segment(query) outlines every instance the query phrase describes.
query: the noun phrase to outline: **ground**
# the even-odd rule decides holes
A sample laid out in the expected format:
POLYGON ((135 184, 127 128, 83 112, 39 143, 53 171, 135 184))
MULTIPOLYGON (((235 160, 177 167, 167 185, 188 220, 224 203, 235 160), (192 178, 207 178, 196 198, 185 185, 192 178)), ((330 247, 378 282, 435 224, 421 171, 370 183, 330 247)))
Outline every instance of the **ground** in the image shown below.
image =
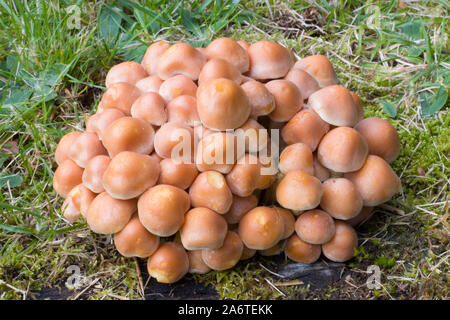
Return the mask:
POLYGON ((449 299, 449 226, 448 222, 450 127, 447 98, 449 81, 448 17, 450 8, 446 0, 426 1, 323 1, 202 1, 182 2, 165 0, 156 2, 119 0, 114 2, 92 1, 0 1, 0 275, 0 299, 142 299, 139 280, 143 280, 147 298, 170 297, 270 298, 291 299, 449 299), (52 189, 52 175, 56 167, 53 156, 58 140, 68 131, 82 128, 89 114, 93 113, 104 89, 104 78, 109 68, 119 61, 140 59, 147 46, 155 40, 186 41, 202 47, 221 35, 251 41, 266 39, 277 41, 293 49, 298 57, 319 53, 326 54, 335 66, 340 82, 356 92, 363 99, 365 116, 376 116, 389 120, 399 131, 403 150, 392 166, 401 178, 403 191, 385 205, 378 207, 374 218, 359 230, 360 247, 354 260, 338 267, 337 277, 323 278, 317 286, 310 277, 303 281, 281 278, 274 273, 287 264, 283 256, 272 259, 259 257, 226 272, 213 272, 205 276, 190 276, 178 286, 158 286, 153 280, 146 284, 145 261, 138 261, 143 278, 137 277, 136 260, 121 257, 115 250, 110 238, 92 234, 83 222, 70 224, 60 218, 62 200, 52 189), (366 285, 369 265, 380 266, 382 287, 370 290, 366 285), (74 281, 77 271, 85 281, 74 281))

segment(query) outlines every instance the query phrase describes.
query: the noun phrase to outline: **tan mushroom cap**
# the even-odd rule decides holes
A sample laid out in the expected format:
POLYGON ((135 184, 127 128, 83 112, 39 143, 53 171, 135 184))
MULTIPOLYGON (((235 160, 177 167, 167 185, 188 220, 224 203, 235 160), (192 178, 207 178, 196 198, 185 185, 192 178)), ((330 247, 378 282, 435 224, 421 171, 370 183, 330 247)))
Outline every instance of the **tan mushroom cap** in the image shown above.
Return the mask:
POLYGON ((226 176, 226 181, 232 193, 241 197, 245 197, 251 195, 256 188, 257 188, 260 181, 261 171, 261 164, 256 156, 250 154, 246 154, 239 159, 232 169, 226 176))
POLYGON ((205 274, 212 270, 208 267, 203 260, 202 255, 202 250, 193 250, 187 252, 189 260, 189 273, 196 274, 205 274))
POLYGON ((128 151, 124 151, 115 156, 111 161, 103 175, 103 185, 105 189, 112 197, 123 200, 135 198, 142 194, 143 192, 154 185, 158 179, 160 171, 160 166, 158 162, 150 156, 128 151))
POLYGON ((314 171, 314 176, 320 180, 322 182, 330 178, 331 174, 330 170, 325 167, 319 162, 317 158, 317 154, 315 154, 313 155, 314 161, 313 159, 314 171))
POLYGON ((322 55, 314 55, 303 58, 295 63, 294 68, 298 68, 303 70, 307 72, 316 79, 320 87, 324 87, 333 85, 338 83, 336 73, 331 63, 326 56, 322 55))
POLYGON ((71 159, 77 163, 77 165, 83 168, 86 167, 89 160, 98 155, 106 155, 107 152, 102 143, 99 139, 97 134, 92 132, 84 132, 77 136, 68 150, 68 154, 71 159))
POLYGON ((108 87, 102 97, 100 102, 102 111, 109 108, 115 108, 119 109, 126 115, 130 115, 132 105, 135 101, 142 93, 137 87, 131 84, 123 82, 118 82, 120 83, 115 83, 108 87))
POLYGON ((191 201, 193 207, 206 207, 220 214, 227 213, 231 206, 233 198, 224 176, 220 173, 215 171, 207 171, 199 174, 189 189, 189 193, 191 201))
POLYGON ((258 198, 253 194, 246 197, 240 197, 233 194, 233 201, 229 211, 223 215, 226 221, 230 224, 237 224, 246 213, 257 206, 258 202, 258 198))
POLYGON ((349 225, 355 228, 360 226, 370 220, 373 215, 374 215, 375 211, 374 212, 374 207, 363 207, 359 213, 354 217, 346 221, 349 225))
POLYGON ((200 85, 197 91, 197 107, 199 116, 201 121, 207 128, 220 131, 228 129, 234 129, 240 127, 249 117, 251 110, 247 96, 242 88, 230 79, 219 78, 200 85))
POLYGON ((78 131, 74 131, 68 133, 64 135, 58 143, 58 144, 55 151, 55 160, 58 165, 59 165, 66 160, 70 158, 68 154, 70 148, 74 142, 77 137, 83 133, 78 131))
POLYGON ((286 125, 282 128, 281 133, 282 138, 287 144, 291 144, 300 142, 308 145, 311 151, 315 151, 321 139, 330 129, 330 125, 324 121, 312 110, 302 110, 289 120, 286 125))
POLYGON ((86 126, 86 132, 93 132, 97 134, 99 139, 102 140, 104 132, 108 126, 116 120, 120 118, 125 117, 125 115, 120 109, 114 108, 107 108, 100 112, 98 112, 90 117, 87 121, 86 126))
POLYGON ((348 172, 355 171, 361 168, 368 154, 368 146, 365 140, 355 129, 347 127, 338 127, 327 133, 320 142, 317 152, 318 159, 322 165, 335 172, 348 172))
POLYGON ((364 206, 376 206, 391 199, 395 194, 401 190, 401 182, 399 178, 389 165, 383 158, 373 155, 369 155, 363 165, 358 171, 346 173, 344 177, 352 181, 360 193, 363 199, 364 206))
POLYGON ((275 256, 281 254, 285 249, 286 243, 287 243, 286 239, 284 239, 280 241, 272 247, 264 250, 259 250, 258 253, 263 256, 275 256))
POLYGON ((200 140, 197 146, 195 162, 199 171, 201 172, 214 170, 226 174, 230 172, 236 162, 237 154, 237 140, 235 135, 230 132, 213 132, 200 140))
POLYGON ((244 244, 243 249, 243 251, 240 260, 246 260, 251 258, 256 255, 257 250, 248 248, 244 244))
POLYGON ((320 205, 323 210, 324 210, 335 219, 348 220, 358 215, 363 206, 363 201, 361 196, 355 185, 350 180, 343 178, 333 178, 325 181, 322 183, 323 193, 320 205))
POLYGON ((295 223, 295 230, 300 239, 308 243, 315 244, 322 244, 327 242, 333 237, 335 230, 335 226, 333 218, 326 212, 321 210, 316 209, 314 210, 306 211, 298 217, 295 223))
POLYGON ((90 190, 86 188, 83 184, 79 184, 72 189, 68 194, 62 206, 63 215, 68 221, 73 222, 77 220, 81 215, 86 216, 87 211, 91 203, 96 196, 96 194, 90 190))
POLYGON ((369 149, 369 154, 377 155, 385 160, 389 163, 395 160, 399 156, 401 146, 398 134, 394 126, 386 120, 374 117, 363 119, 354 128, 366 139, 369 149))
POLYGON ((249 118, 242 126, 234 131, 237 137, 238 149, 240 152, 243 148, 239 143, 245 142, 245 152, 256 153, 268 147, 269 141, 269 134, 268 130, 254 119, 249 118))
POLYGON ((290 52, 284 47, 277 43, 269 41, 259 41, 252 44, 247 50, 250 60, 250 66, 249 77, 260 80, 281 78, 285 76, 294 63, 290 52))
POLYGON ((311 94, 320 89, 318 82, 309 74, 305 71, 301 69, 297 68, 292 68, 283 79, 288 80, 295 84, 300 92, 302 97, 304 100, 308 99, 311 94))
POLYGON ((358 112, 357 107, 349 90, 341 85, 332 85, 321 89, 311 94, 308 100, 308 106, 312 109, 326 122, 332 125, 339 126, 345 126, 352 127, 358 123, 358 112))
POLYGON ((186 43, 178 43, 173 45, 160 56, 157 67, 157 74, 161 79, 166 80, 176 75, 184 75, 195 81, 198 77, 203 66, 206 62, 206 58, 197 49, 186 43))
POLYGON ((288 240, 285 248, 285 252, 289 259, 298 262, 310 264, 318 260, 321 254, 321 246, 319 245, 312 244, 305 242, 298 237, 297 234, 293 234, 288 240))
POLYGON ((282 239, 286 239, 288 238, 294 233, 295 229, 295 218, 293 214, 290 210, 283 208, 278 207, 274 207, 274 208, 280 215, 283 221, 284 225, 284 232, 282 236, 282 239))
POLYGON ((138 212, 140 220, 147 230, 156 235, 163 237, 170 236, 174 234, 180 229, 184 222, 184 215, 189 210, 190 204, 189 196, 183 189, 168 185, 160 184, 149 189, 138 199, 138 212))
POLYGON ((189 269, 189 260, 188 255, 183 247, 179 244, 172 242, 164 242, 148 260, 147 265, 149 276, 153 277, 160 283, 172 283, 176 282, 185 276, 189 269))
POLYGON ((200 86, 202 83, 206 83, 212 80, 220 78, 224 78, 229 79, 233 81, 237 84, 241 84, 242 80, 241 74, 235 66, 223 59, 213 58, 206 63, 202 69, 199 76, 198 83, 200 86))
POLYGON ((186 163, 192 163, 194 156, 194 131, 192 127, 180 123, 168 122, 159 128, 155 135, 154 144, 155 150, 158 155, 163 158, 171 158, 186 163))
POLYGON ((141 95, 133 104, 130 112, 133 118, 141 119, 146 121, 150 124, 154 126, 160 126, 167 122, 168 118, 166 108, 166 104, 164 100, 158 93, 152 92, 148 92, 141 95))
POLYGON ((114 235, 114 243, 116 248, 122 256, 129 257, 136 257, 145 258, 150 256, 158 249, 160 242, 160 238, 157 236, 149 232, 142 224, 136 214, 135 214, 123 229, 114 235))
POLYGON ((171 77, 163 82, 160 87, 159 93, 164 100, 168 103, 174 99, 180 96, 185 95, 189 95, 195 97, 197 90, 197 85, 188 77, 184 75, 176 75, 171 77))
POLYGON ((171 46, 168 42, 164 41, 157 41, 149 46, 146 51, 143 58, 141 63, 149 75, 155 75, 157 72, 158 63, 160 58, 167 49, 171 47, 171 46))
POLYGON ((112 157, 124 151, 131 151, 143 154, 150 154, 153 150, 153 139, 155 135, 153 127, 146 120, 130 117, 123 117, 116 120, 107 127, 103 135, 103 143, 109 154, 112 157))
POLYGON ((294 83, 287 80, 272 80, 265 84, 266 87, 270 92, 273 96, 275 100, 275 109, 268 115, 273 121, 282 122, 288 121, 298 112, 303 108, 303 98, 300 92, 294 83))
POLYGON ((300 210, 307 210, 315 208, 319 205, 323 193, 321 182, 316 178, 301 170, 295 170, 287 173, 278 185, 276 189, 276 197, 279 204, 284 208, 297 211, 300 210))
POLYGON ((228 229, 227 222, 222 216, 210 209, 200 207, 198 208, 193 208, 186 213, 183 224, 180 230, 181 241, 184 247, 188 250, 211 249, 217 249, 223 245, 228 229))
POLYGON ((344 222, 340 221, 335 221, 335 233, 329 242, 322 245, 322 251, 325 256, 332 261, 337 262, 344 262, 351 259, 354 255, 354 251, 358 246, 358 240, 356 232, 351 226, 344 222))
POLYGON ((91 230, 96 233, 105 234, 113 234, 118 232, 124 228, 136 210, 136 199, 124 200, 115 199, 106 192, 102 192, 92 202, 86 214, 86 220, 91 230))
POLYGON ((203 260, 211 269, 219 271, 229 269, 235 266, 239 261, 242 255, 243 249, 243 243, 239 237, 238 234, 232 231, 228 231, 225 239, 223 245, 219 248, 211 250, 207 249, 202 249, 202 256, 203 260))
POLYGON ((201 122, 197 110, 197 101, 196 97, 187 95, 181 95, 170 101, 167 105, 168 121, 171 122, 175 122, 194 127, 201 124, 201 122))
POLYGON ((166 184, 175 186, 181 189, 187 189, 194 181, 198 174, 198 170, 195 164, 191 163, 185 163, 168 158, 160 160, 160 165, 161 169, 159 177, 157 184, 166 184))
POLYGON ((142 93, 151 92, 159 93, 159 91, 160 87, 163 82, 158 76, 154 75, 153 76, 149 76, 138 81, 135 85, 142 93))
POLYGON ((241 87, 247 95, 251 109, 250 116, 255 118, 261 116, 270 114, 275 108, 275 100, 273 96, 263 83, 253 80, 249 80, 242 84, 241 87))
POLYGON ((89 160, 83 173, 82 178, 83 185, 92 191, 96 193, 100 193, 105 191, 103 184, 103 175, 112 160, 108 156, 104 155, 98 155, 89 160))
POLYGON ((287 174, 289 171, 298 170, 302 170, 311 175, 314 175, 313 155, 310 148, 306 144, 302 143, 296 143, 288 146, 281 152, 280 156, 279 165, 279 169, 283 174, 287 174))
POLYGON ((271 248, 281 240, 284 234, 285 229, 284 220, 281 215, 276 209, 267 207, 260 206, 251 210, 243 216, 239 223, 239 235, 246 246, 251 249, 262 250, 271 248))
POLYGON ((249 70, 249 57, 246 50, 240 46, 237 42, 229 38, 222 37, 214 40, 207 46, 206 51, 209 60, 214 59, 221 59, 225 60, 236 68, 239 72, 244 73, 249 70))
POLYGON ((75 186, 79 185, 82 181, 83 168, 79 167, 74 161, 70 159, 66 159, 60 164, 54 173, 53 180, 53 187, 58 194, 65 199, 68 194, 75 186))
POLYGON ((236 41, 243 49, 248 50, 248 49, 250 46, 250 44, 246 41, 242 40, 238 40, 236 41))
POLYGON ((140 80, 148 76, 147 72, 145 70, 142 65, 136 62, 132 61, 127 61, 118 64, 112 67, 108 72, 106 76, 105 84, 108 89, 112 84, 116 83, 125 82, 134 85, 140 80))
POLYGON ((364 119, 364 114, 362 102, 359 96, 355 93, 351 91, 350 94, 351 94, 355 104, 357 112, 358 118, 358 122, 359 122, 364 119))

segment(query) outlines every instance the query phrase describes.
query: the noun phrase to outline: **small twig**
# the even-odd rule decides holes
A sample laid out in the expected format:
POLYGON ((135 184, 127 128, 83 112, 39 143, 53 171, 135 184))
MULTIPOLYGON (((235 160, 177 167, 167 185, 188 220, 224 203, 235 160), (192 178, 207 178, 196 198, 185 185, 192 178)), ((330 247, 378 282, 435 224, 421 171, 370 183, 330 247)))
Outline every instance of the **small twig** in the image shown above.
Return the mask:
POLYGON ((285 278, 285 276, 278 274, 270 270, 260 263, 259 262, 260 267, 261 267, 265 270, 271 274, 281 278, 285 278))
POLYGON ((122 296, 117 295, 112 293, 107 293, 107 296, 117 299, 122 300, 129 300, 129 298, 122 296))
POLYGON ((286 295, 279 289, 266 278, 265 277, 265 281, 274 289, 283 296, 286 297, 286 295))
POLYGON ((80 296, 92 286, 100 280, 100 278, 96 278, 95 280, 91 282, 88 286, 75 296, 73 300, 77 300, 80 296))
POLYGON ((134 257, 134 260, 136 265, 136 269, 139 285, 141 295, 144 300, 145 298, 144 287, 142 275, 137 257, 134 257))

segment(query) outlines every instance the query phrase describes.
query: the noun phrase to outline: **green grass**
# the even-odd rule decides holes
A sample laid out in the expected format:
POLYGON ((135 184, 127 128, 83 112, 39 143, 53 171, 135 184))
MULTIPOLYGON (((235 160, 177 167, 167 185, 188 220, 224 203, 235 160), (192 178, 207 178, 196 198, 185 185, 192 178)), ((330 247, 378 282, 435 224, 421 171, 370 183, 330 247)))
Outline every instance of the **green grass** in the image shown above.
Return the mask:
MULTIPOLYGON (((449 299, 449 227, 448 223, 450 127, 447 99, 450 75, 448 3, 444 1, 420 1, 416 2, 339 0, 332 6, 330 1, 183 1, 141 1, 137 3, 123 0, 114 2, 54 1, 26 2, 0 0, 0 299, 33 298, 33 292, 48 286, 63 287, 68 277, 67 266, 78 265, 87 278, 98 281, 89 290, 89 297, 95 299, 113 298, 118 295, 130 298, 140 298, 134 262, 119 256, 108 238, 91 234, 84 222, 70 225, 59 217, 62 200, 52 189, 52 176, 56 166, 53 155, 57 142, 66 132, 83 127, 86 119, 94 110, 101 95, 107 70, 118 61, 140 60, 147 46, 154 40, 187 41, 197 46, 206 45, 214 38, 224 36, 247 40, 272 39, 292 48, 299 57, 316 53, 325 53, 335 66, 340 82, 358 93, 364 102, 366 116, 379 116, 392 122, 401 134, 402 152, 392 166, 402 179, 403 192, 385 206, 377 208, 376 217, 360 230, 361 247, 356 258, 349 263, 350 277, 328 288, 312 290, 301 286, 284 286, 278 288, 288 298, 449 299), (378 264, 382 271, 382 289, 373 291, 365 287, 367 265, 378 264), (74 14, 66 9, 74 4, 80 9, 80 28, 69 28, 74 14)), ((199 281, 214 284, 221 297, 244 298, 279 298, 284 296, 270 286, 265 278, 274 283, 279 281, 254 263, 242 264, 235 270, 194 277, 199 281)), ((72 291, 71 296, 76 297, 80 291, 72 291)))

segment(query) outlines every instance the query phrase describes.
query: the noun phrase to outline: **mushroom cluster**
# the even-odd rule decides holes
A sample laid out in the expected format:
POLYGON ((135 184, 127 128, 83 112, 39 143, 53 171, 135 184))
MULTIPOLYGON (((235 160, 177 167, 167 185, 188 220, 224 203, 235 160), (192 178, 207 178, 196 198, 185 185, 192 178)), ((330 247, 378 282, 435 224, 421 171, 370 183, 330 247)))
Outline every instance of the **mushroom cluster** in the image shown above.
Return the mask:
POLYGON ((399 155, 400 143, 396 129, 387 121, 377 118, 363 118, 362 102, 356 94, 338 83, 336 72, 325 55, 313 55, 298 60, 291 50, 275 42, 259 41, 252 44, 227 38, 213 40, 206 48, 196 48, 186 43, 156 42, 149 46, 141 63, 129 61, 117 64, 106 73, 106 89, 95 113, 87 119, 85 131, 70 132, 61 139, 56 149, 55 158, 58 165, 53 178, 53 188, 65 200, 61 208, 64 216, 70 223, 83 216, 93 233, 113 235, 115 247, 123 256, 146 258, 149 275, 164 283, 174 283, 186 274, 228 269, 258 253, 267 257, 284 252, 293 261, 313 264, 322 254, 330 261, 343 262, 353 257, 359 241, 354 228, 368 220, 373 213, 373 207, 389 200, 401 189, 400 179, 389 165, 399 155))

